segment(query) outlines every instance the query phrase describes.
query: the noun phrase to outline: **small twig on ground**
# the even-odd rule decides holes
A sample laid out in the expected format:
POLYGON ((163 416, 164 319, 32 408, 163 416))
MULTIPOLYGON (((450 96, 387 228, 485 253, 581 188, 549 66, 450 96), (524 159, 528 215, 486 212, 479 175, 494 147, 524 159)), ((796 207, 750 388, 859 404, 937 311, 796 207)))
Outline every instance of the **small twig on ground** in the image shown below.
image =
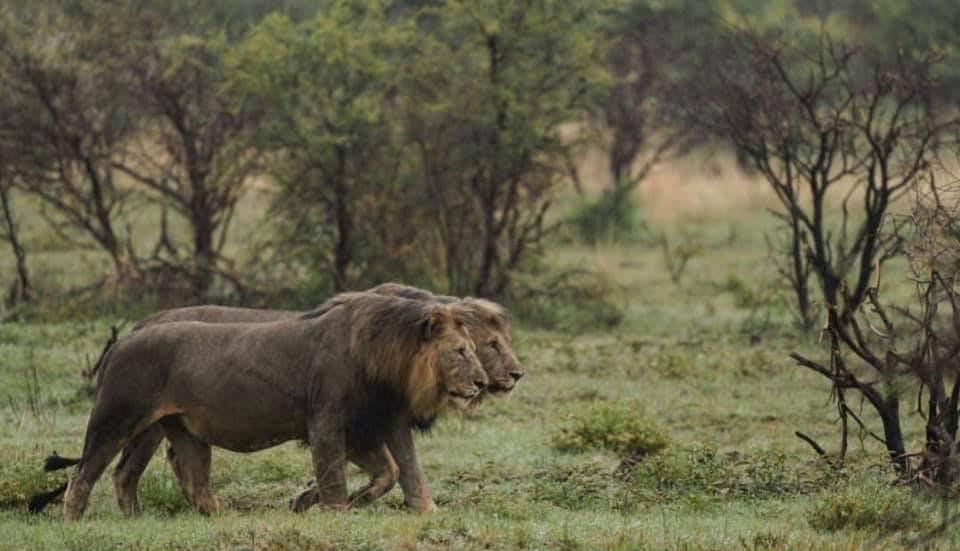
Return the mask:
POLYGON ((795 435, 809 444, 820 456, 825 457, 827 453, 813 438, 799 431, 795 431, 795 435))

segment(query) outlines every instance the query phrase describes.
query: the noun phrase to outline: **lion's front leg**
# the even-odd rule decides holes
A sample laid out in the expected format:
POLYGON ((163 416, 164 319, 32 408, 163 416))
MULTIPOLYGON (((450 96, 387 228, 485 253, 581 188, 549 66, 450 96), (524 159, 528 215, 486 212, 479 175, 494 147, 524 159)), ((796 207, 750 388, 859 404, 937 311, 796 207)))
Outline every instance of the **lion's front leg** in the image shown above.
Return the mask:
POLYGON ((399 472, 397 465, 385 444, 372 450, 350 451, 349 459, 371 475, 371 481, 362 488, 350 495, 349 500, 352 507, 360 507, 371 503, 391 490, 398 480, 399 472))
POLYGON ((316 488, 315 481, 312 481, 307 487, 296 494, 289 502, 290 509, 295 512, 302 512, 314 505, 318 503, 318 493, 316 488))
MULTIPOLYGON (((345 431, 339 415, 321 414, 315 416, 308 428, 308 435, 316 479, 316 486, 313 491, 317 501, 323 506, 335 509, 348 509, 348 504, 345 465, 346 450, 345 443, 345 431)), ((300 512, 316 502, 312 499, 295 500, 292 505, 294 510, 300 512)))
POLYGON ((404 422, 396 425, 387 437, 387 445, 399 469, 399 479, 404 495, 404 501, 406 505, 421 513, 432 513, 438 509, 432 498, 430 490, 418 462, 414 445, 412 432, 408 423, 404 422))
MULTIPOLYGON (((356 464, 371 476, 370 482, 363 487, 351 493, 348 499, 350 507, 354 508, 366 506, 379 498, 393 488, 398 479, 398 468, 385 444, 373 450, 348 450, 348 460, 356 464)), ((318 495, 315 481, 311 481, 307 487, 296 494, 290 501, 290 508, 294 511, 304 511, 318 502, 318 495)))

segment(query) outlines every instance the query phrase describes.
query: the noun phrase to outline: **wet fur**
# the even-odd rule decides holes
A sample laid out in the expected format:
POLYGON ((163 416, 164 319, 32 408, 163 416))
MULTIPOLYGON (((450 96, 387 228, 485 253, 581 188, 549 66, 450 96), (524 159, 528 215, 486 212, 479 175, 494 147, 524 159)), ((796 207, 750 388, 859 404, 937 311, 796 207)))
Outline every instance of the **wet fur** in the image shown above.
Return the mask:
MULTIPOLYGON (((386 283, 370 289, 369 293, 447 304, 459 304, 456 314, 465 324, 478 347, 477 351, 485 370, 490 378, 490 389, 493 393, 509 394, 517 380, 523 375, 523 370, 512 349, 511 326, 510 318, 503 307, 491 301, 470 298, 462 299, 455 297, 435 294, 419 288, 393 283, 386 283), (496 353, 491 352, 487 345, 492 339, 504 345, 504 349, 496 353)), ((142 320, 133 327, 133 332, 153 325, 181 321, 201 321, 211 323, 246 322, 268 322, 297 317, 304 319, 318 318, 336 306, 348 300, 351 294, 345 294, 334 297, 312 310, 303 312, 219 306, 213 305, 178 308, 161 311, 142 320)), ((362 448, 371 448, 374 435, 364 433, 359 427, 376 425, 385 411, 368 411, 369 419, 357 419, 353 430, 360 438, 362 448)), ((77 464, 79 459, 61 458, 55 454, 47 459, 45 470, 61 469, 77 464)), ((437 415, 416 417, 411 420, 412 428, 422 432, 429 431, 437 415)), ((116 330, 98 360, 95 371, 99 371, 109 348, 116 340, 116 330)), ((474 403, 474 407, 481 402, 485 392, 474 403)), ((34 496, 39 499, 55 492, 34 496)), ((417 384, 417 380, 411 380, 411 384, 417 384)))
MULTIPOLYGON (((264 324, 207 324, 192 322, 173 322, 140 328, 107 351, 100 374, 101 379, 78 473, 98 451, 95 443, 126 439, 160 419, 175 417, 186 427, 199 427, 198 439, 239 451, 253 451, 288 440, 307 437, 307 430, 295 428, 320 407, 346 419, 346 437, 351 447, 366 448, 382 442, 389 425, 385 420, 399 418, 430 420, 443 409, 446 397, 440 362, 450 362, 450 347, 455 345, 464 359, 461 343, 470 343, 465 331, 454 323, 450 307, 363 293, 352 295, 324 315, 264 324), (207 381, 215 387, 243 377, 257 379, 270 400, 291 410, 289 414, 277 412, 277 427, 268 419, 262 421, 269 430, 260 440, 246 433, 243 427, 228 428, 226 437, 216 436, 218 426, 231 421, 231 413, 203 412, 209 402, 191 400, 207 381), (278 357, 265 368, 256 362, 278 357)), ((67 517, 78 518, 98 472, 84 477, 67 491, 67 517)), ((476 372, 482 376, 476 357, 472 356, 476 372)), ((92 470, 102 469, 100 457, 92 470)), ((260 394, 254 400, 265 401, 260 394)))

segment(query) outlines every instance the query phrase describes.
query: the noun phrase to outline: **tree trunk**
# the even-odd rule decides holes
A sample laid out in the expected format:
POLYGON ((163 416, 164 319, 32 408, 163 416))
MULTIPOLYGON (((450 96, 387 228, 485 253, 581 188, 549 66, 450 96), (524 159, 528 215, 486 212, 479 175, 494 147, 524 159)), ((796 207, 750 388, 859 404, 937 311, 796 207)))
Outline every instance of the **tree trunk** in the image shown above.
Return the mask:
POLYGON ((474 289, 475 295, 479 297, 489 297, 493 294, 491 288, 493 267, 497 252, 497 237, 495 224, 494 201, 486 200, 483 205, 483 247, 481 259, 480 271, 474 289))
POLYGON ((193 249, 194 271, 191 277, 191 285, 194 298, 198 300, 205 299, 212 281, 217 256, 214 246, 213 234, 215 229, 212 217, 201 196, 191 213, 191 222, 193 230, 194 251, 193 249))
POLYGON ((799 218, 793 214, 790 218, 791 226, 791 251, 794 281, 794 290, 796 297, 802 326, 806 331, 813 327, 814 320, 809 295, 809 288, 803 246, 803 232, 799 218))
MULTIPOLYGON (((501 184, 501 171, 499 165, 499 153, 501 145, 501 134, 506 128, 506 107, 501 100, 494 99, 495 124, 490 133, 490 150, 493 154, 490 159, 491 165, 485 179, 481 176, 481 182, 474 188, 479 190, 483 219, 483 245, 479 272, 474 287, 474 295, 481 297, 490 297, 493 293, 493 271, 497 256, 498 233, 496 218, 498 188, 501 184)), ((500 54, 497 34, 487 36, 487 47, 489 59, 489 80, 493 89, 497 89, 499 85, 499 70, 500 54)), ((504 205, 504 212, 510 206, 504 205)))
POLYGON ((352 259, 353 246, 352 221, 349 208, 348 193, 348 187, 345 182, 346 164, 346 150, 342 147, 336 147, 337 163, 336 171, 337 179, 333 186, 335 197, 334 213, 337 227, 337 239, 335 244, 333 273, 334 279, 334 290, 339 293, 348 290, 348 272, 352 259))
POLYGON ((878 412, 880 414, 884 432, 884 437, 888 453, 892 462, 899 473, 904 474, 908 471, 907 461, 902 432, 900 425, 899 414, 899 401, 897 397, 892 397, 884 400, 882 407, 878 412))
POLYGON ((26 253, 19 240, 18 229, 13 219, 12 212, 10 205, 9 190, 6 186, 0 185, 0 206, 3 212, 5 230, 5 234, 15 256, 17 275, 17 287, 10 297, 10 303, 23 303, 32 301, 32 288, 26 263, 26 253))

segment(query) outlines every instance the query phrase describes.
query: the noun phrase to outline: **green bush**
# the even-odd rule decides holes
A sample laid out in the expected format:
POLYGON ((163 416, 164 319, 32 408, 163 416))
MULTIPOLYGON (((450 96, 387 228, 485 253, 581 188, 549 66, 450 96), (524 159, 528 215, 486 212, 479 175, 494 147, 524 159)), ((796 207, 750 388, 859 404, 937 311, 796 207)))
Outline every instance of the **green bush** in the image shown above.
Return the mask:
POLYGON ((595 244, 599 242, 628 242, 636 240, 646 228, 640 216, 640 210, 632 200, 629 193, 634 187, 627 185, 615 185, 593 198, 585 201, 569 216, 567 223, 578 240, 588 244, 595 244))
POLYGON ((817 529, 830 531, 851 530, 878 530, 882 532, 892 532, 930 528, 935 524, 932 511, 923 509, 923 501, 912 495, 903 488, 893 487, 878 480, 876 483, 860 484, 853 484, 839 492, 826 496, 808 512, 807 519, 810 525, 817 529))
POLYGON ((655 454, 667 446, 668 439, 663 428, 653 420, 646 416, 641 406, 636 402, 614 403, 600 402, 589 406, 582 412, 571 418, 566 426, 554 437, 554 445, 557 449, 565 451, 584 451, 590 449, 604 449, 623 454, 641 453, 646 454, 655 454))
POLYGON ((650 458, 638 464, 632 476, 630 493, 639 498, 653 500, 691 495, 716 494, 721 492, 724 486, 728 486, 731 477, 727 464, 728 460, 714 449, 707 447, 677 449, 670 454, 650 458))

